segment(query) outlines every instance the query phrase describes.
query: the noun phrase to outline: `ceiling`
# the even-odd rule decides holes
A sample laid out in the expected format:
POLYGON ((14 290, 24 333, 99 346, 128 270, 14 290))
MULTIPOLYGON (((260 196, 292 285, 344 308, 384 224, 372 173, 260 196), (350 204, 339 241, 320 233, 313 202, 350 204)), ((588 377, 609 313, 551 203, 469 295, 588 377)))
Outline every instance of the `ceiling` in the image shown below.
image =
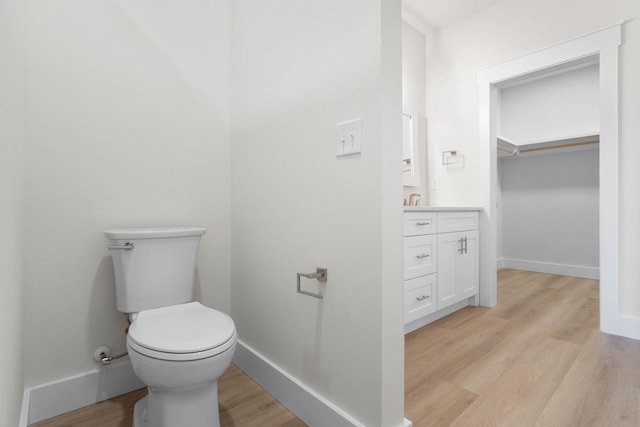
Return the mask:
POLYGON ((485 8, 503 0, 402 0, 404 9, 430 28, 435 30, 454 23, 463 19, 485 8))

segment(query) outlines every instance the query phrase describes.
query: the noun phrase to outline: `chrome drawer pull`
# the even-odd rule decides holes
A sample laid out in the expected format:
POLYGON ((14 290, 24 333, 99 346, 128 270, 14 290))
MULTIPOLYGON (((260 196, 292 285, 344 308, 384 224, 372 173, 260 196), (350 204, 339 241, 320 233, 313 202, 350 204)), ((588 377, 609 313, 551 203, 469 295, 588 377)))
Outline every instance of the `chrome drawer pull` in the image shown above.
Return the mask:
POLYGON ((431 297, 429 296, 424 295, 420 297, 416 297, 417 302, 418 301, 422 301, 431 297))
POLYGON ((416 255, 416 258, 421 259, 426 258, 430 256, 429 254, 422 254, 420 255, 416 255))
POLYGON ((429 225, 430 225, 430 222, 417 222, 416 225, 420 226, 429 225))

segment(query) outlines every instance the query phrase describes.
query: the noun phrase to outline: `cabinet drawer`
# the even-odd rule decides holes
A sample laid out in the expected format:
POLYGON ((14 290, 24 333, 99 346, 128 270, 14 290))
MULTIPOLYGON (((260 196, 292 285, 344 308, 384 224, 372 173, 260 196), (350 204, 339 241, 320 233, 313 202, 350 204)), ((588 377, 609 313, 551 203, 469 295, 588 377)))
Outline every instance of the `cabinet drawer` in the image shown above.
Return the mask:
POLYGON ((460 231, 477 230, 478 226, 479 216, 477 211, 455 211, 451 212, 438 212, 437 215, 438 233, 456 232, 460 231))
POLYGON ((412 236, 417 235, 432 234, 436 232, 436 212, 404 212, 403 221, 404 236, 412 236))
POLYGON ((424 235, 422 236, 412 236, 404 238, 404 278, 405 280, 437 272, 437 235, 424 235))
POLYGON ((436 311, 436 274, 428 275, 404 281, 404 322, 406 324, 432 313, 436 311))

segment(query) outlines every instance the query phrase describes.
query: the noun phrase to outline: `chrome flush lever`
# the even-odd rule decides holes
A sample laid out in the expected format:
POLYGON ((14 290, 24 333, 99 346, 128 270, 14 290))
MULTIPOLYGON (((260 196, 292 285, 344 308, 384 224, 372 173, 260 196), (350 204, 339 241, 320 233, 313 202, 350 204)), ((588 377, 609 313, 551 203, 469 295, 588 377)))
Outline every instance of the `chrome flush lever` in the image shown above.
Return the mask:
POLYGON ((128 241, 130 242, 127 242, 123 245, 108 245, 108 249, 111 250, 125 250, 129 251, 134 249, 135 246, 133 242, 132 241, 128 241))

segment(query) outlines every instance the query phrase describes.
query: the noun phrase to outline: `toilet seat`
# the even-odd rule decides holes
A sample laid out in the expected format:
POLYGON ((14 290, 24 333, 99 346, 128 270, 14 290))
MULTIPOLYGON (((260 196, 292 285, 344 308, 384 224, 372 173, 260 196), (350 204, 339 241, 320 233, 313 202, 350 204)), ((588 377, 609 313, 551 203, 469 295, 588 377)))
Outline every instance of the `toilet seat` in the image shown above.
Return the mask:
POLYGON ((132 350, 147 356, 162 360, 187 361, 208 358, 227 350, 235 345, 237 338, 234 324, 232 319, 224 313, 204 306, 197 302, 188 303, 148 310, 140 312, 129 328, 128 343, 132 350))

